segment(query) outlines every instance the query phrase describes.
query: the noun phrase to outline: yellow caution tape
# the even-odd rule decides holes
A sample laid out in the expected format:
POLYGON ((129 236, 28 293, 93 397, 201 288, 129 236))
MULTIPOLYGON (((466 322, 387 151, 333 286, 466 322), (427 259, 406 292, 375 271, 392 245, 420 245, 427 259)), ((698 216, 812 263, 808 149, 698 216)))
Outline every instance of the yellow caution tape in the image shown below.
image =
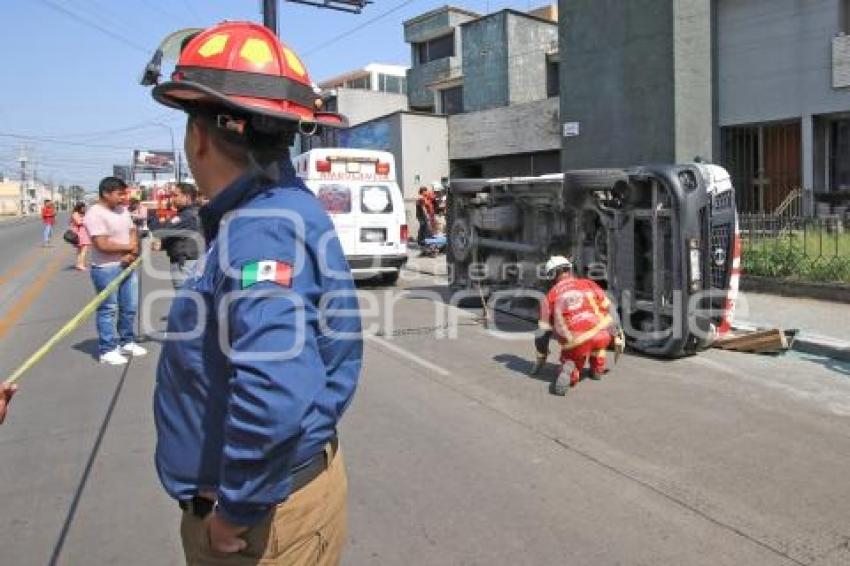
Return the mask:
POLYGON ((142 258, 140 257, 126 268, 83 308, 79 313, 70 320, 22 364, 16 370, 4 383, 9 384, 14 384, 28 371, 44 357, 56 344, 75 330, 101 305, 140 264, 142 258))

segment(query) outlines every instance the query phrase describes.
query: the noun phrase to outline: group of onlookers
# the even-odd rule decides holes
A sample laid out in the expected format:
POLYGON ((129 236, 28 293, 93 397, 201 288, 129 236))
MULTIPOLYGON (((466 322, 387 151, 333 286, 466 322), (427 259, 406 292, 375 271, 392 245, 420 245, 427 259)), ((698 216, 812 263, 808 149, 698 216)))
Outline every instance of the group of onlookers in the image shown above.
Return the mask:
POLYGON ((434 236, 443 234, 445 230, 446 198, 445 191, 441 188, 436 190, 430 187, 424 186, 420 188, 416 204, 416 217, 419 224, 419 228, 417 236, 417 242, 421 244, 426 240, 434 236))
MULTIPOLYGON (((96 292, 100 293, 110 286, 141 253, 140 240, 152 233, 153 237, 152 248, 164 250, 170 259, 172 286, 179 288, 191 274, 202 248, 199 218, 196 203, 197 192, 194 185, 179 182, 171 195, 171 213, 161 218, 156 210, 148 210, 137 198, 130 198, 127 184, 117 177, 106 177, 99 184, 98 201, 88 208, 81 201, 73 207, 67 231, 63 238, 77 248, 75 270, 91 271, 91 278, 96 292)), ((127 364, 127 356, 142 356, 147 351, 137 343, 134 329, 138 302, 138 274, 133 270, 98 307, 96 317, 98 336, 98 354, 100 362, 114 365, 127 364)), ((56 206, 48 199, 42 208, 43 234, 43 246, 49 247, 56 218, 56 206)))

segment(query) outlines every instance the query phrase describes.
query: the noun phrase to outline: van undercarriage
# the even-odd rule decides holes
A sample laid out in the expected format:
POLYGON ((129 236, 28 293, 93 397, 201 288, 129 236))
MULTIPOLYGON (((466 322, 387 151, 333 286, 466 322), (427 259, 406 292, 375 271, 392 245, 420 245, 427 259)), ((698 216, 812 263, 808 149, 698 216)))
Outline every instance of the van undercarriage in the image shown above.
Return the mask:
POLYGON ((578 171, 532 178, 452 180, 449 193, 447 260, 451 287, 456 291, 474 292, 491 298, 501 307, 536 317, 537 301, 533 296, 546 288, 539 268, 552 254, 572 257, 578 276, 591 278, 601 285, 616 303, 630 346, 653 355, 673 357, 694 352, 708 345, 728 321, 735 251, 734 238, 737 229, 733 190, 721 167, 697 165, 578 171))

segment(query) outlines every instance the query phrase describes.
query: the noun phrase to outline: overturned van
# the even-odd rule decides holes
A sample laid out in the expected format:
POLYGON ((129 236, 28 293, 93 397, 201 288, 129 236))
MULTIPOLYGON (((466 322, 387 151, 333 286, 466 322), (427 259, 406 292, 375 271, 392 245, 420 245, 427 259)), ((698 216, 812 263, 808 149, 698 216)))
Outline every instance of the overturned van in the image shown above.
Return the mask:
POLYGON ((728 173, 719 166, 697 163, 682 165, 645 166, 628 169, 585 170, 538 177, 452 180, 449 191, 447 262, 451 288, 464 296, 488 298, 494 308, 516 311, 535 317, 537 300, 546 283, 539 268, 551 254, 573 257, 577 275, 597 280, 617 305, 630 347, 652 355, 674 357, 694 353, 730 329, 740 272, 740 250, 734 192, 728 173))

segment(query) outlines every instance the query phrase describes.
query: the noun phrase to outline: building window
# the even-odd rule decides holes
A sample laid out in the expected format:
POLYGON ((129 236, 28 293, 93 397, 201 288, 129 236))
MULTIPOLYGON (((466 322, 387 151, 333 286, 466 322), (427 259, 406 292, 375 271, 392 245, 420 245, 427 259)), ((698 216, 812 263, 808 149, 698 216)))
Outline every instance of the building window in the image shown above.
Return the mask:
POLYGON ((850 0, 841 0, 840 7, 840 22, 841 26, 840 31, 846 34, 850 35, 850 0))
POLYGON ((830 134, 830 154, 829 158, 830 182, 830 186, 832 190, 850 190, 850 160, 846 156, 850 155, 850 119, 837 120, 832 123, 830 134))
POLYGON ((393 75, 378 74, 379 86, 379 90, 383 92, 402 94, 406 94, 406 79, 403 77, 391 76, 393 75))
POLYGON ((356 89, 371 90, 371 79, 369 75, 352 80, 346 81, 345 86, 351 89, 356 89))
POLYGON ((547 94, 549 98, 560 96, 560 88, 559 65, 558 61, 547 61, 546 68, 547 94))
POLYGON ((428 41, 415 44, 417 56, 417 63, 422 64, 441 59, 455 56, 455 50, 454 33, 451 33, 428 41))
POLYGON ((461 86, 445 89, 440 91, 441 110, 443 114, 451 115, 458 114, 463 112, 463 87, 461 86))

